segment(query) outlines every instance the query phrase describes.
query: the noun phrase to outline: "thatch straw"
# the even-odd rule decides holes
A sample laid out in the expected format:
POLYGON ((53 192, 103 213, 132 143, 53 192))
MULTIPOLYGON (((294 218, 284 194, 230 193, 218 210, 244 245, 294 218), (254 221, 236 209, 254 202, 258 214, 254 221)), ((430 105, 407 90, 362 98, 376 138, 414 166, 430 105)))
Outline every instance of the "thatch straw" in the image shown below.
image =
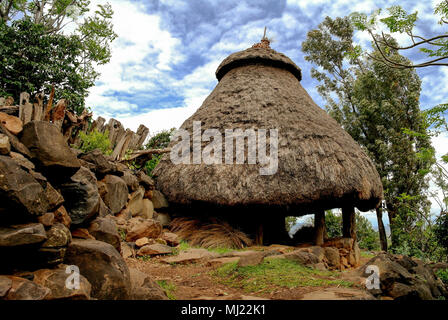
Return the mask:
POLYGON ((210 220, 206 221, 193 218, 174 218, 170 225, 170 230, 178 235, 182 239, 188 241, 190 245, 206 248, 227 248, 240 249, 251 245, 252 243, 251 239, 244 233, 232 227, 226 222, 211 218, 210 220))
MULTIPOLYGON (((218 84, 199 109, 180 127, 190 132, 192 140, 193 121, 201 121, 203 130, 214 128, 224 133, 226 129, 279 129, 279 162, 277 174, 264 176, 259 174, 260 164, 218 164, 214 165, 196 164, 173 164, 166 154, 154 171, 157 179, 157 186, 172 203, 183 205, 198 202, 227 206, 254 205, 272 206, 294 210, 294 215, 306 214, 315 209, 322 210, 351 205, 363 211, 375 208, 383 196, 382 184, 374 165, 357 143, 322 109, 316 105, 300 83, 300 69, 287 57, 271 49, 251 48, 228 57, 217 70, 218 84)), ((202 148, 209 144, 203 141, 202 148)))

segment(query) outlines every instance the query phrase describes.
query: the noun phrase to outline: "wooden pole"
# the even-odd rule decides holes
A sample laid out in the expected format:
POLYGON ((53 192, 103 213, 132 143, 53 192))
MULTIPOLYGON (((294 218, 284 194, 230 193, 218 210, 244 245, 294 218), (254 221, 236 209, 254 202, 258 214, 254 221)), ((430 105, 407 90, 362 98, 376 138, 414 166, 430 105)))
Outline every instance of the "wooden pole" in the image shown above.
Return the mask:
POLYGON ((342 207, 343 228, 343 237, 348 238, 352 238, 355 242, 356 240, 356 233, 355 216, 356 218, 355 212, 355 208, 352 206, 342 207))
POLYGON ((315 220, 314 224, 315 228, 315 245, 319 246, 323 245, 324 241, 325 229, 325 212, 326 211, 322 210, 315 213, 315 220))
POLYGON ((382 218, 382 207, 379 207, 377 208, 376 209, 377 218, 378 222, 378 229, 381 247, 381 251, 382 250, 387 252, 388 248, 387 247, 387 237, 385 229, 382 218))
POLYGON ((260 221, 257 227, 256 233, 255 244, 261 246, 263 245, 263 225, 260 221))

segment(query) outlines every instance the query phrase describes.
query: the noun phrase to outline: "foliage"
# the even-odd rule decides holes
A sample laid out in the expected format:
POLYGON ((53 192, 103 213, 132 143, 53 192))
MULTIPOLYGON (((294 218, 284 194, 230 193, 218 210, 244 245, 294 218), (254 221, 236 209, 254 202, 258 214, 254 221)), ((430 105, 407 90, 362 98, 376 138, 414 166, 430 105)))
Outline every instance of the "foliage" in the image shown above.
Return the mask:
POLYGON ((152 171, 153 173, 153 171, 160 161, 163 155, 162 154, 160 155, 155 154, 153 155, 152 155, 151 159, 145 163, 145 167, 146 173, 148 176, 153 177, 152 171))
MULTIPOLYGON (((374 230, 372 225, 368 219, 357 212, 356 215, 356 230, 357 240, 360 248, 368 250, 379 250, 379 240, 377 232, 374 230)), ((331 211, 327 211, 325 216, 327 235, 330 238, 342 237, 342 218, 341 214, 334 213, 331 211)))
POLYGON ((440 269, 436 271, 436 275, 440 278, 445 285, 448 285, 448 269, 440 269))
POLYGON ((444 248, 446 256, 447 254, 448 256, 448 213, 446 212, 445 212, 438 217, 434 228, 434 232, 437 239, 439 245, 444 248))
MULTIPOLYGON (((311 75, 321 82, 317 90, 327 102, 326 108, 331 116, 336 119, 351 136, 363 147, 374 162, 382 180, 391 229, 395 229, 396 225, 394 218, 399 215, 407 215, 410 209, 417 214, 401 219, 411 225, 423 216, 428 216, 430 203, 425 193, 428 187, 428 175, 434 162, 433 152, 426 122, 420 110, 419 101, 421 82, 414 69, 392 69, 375 59, 361 54, 362 50, 353 44, 353 36, 354 30, 349 17, 332 19, 328 17, 316 29, 309 32, 306 40, 301 46, 306 55, 305 59, 316 64, 320 69, 313 68, 311 75), (424 150, 429 157, 420 157, 424 150), (405 134, 411 132, 415 134, 405 134)), ((388 50, 388 56, 405 64, 410 64, 409 60, 398 54, 397 50, 388 50)), ((392 245, 398 245, 397 238, 393 232, 392 245)), ((377 49, 371 56, 377 57, 382 55, 377 49)), ((390 43, 396 43, 392 37, 386 37, 390 43)))
MULTIPOLYGON (((172 128, 169 130, 164 130, 152 136, 149 140, 145 146, 145 149, 164 149, 168 147, 171 138, 176 128, 172 128)), ((147 175, 152 176, 152 172, 157 165, 161 159, 163 155, 154 154, 150 160, 145 163, 145 168, 147 175)))
POLYGON ((297 222, 297 218, 293 216, 289 216, 285 218, 285 227, 287 232, 289 233, 292 227, 297 222))
POLYGON ((150 137, 150 138, 146 145, 145 144, 145 149, 163 149, 168 147, 171 138, 175 130, 175 128, 171 128, 170 130, 163 130, 150 137))
POLYGON ((261 264, 254 266, 238 267, 237 262, 225 264, 211 273, 219 282, 228 286, 236 288, 240 288, 248 292, 272 292, 278 289, 278 287, 291 288, 310 286, 336 286, 351 287, 353 283, 335 278, 339 274, 331 271, 321 271, 303 266, 293 261, 286 259, 273 259, 266 258, 261 264))
POLYGON ((341 237, 342 235, 342 215, 338 214, 332 212, 334 211, 328 210, 325 215, 325 219, 327 235, 328 238, 332 238, 341 237))
POLYGON ((88 89, 92 87, 99 75, 95 70, 96 66, 109 62, 111 56, 110 43, 116 38, 111 21, 113 13, 112 8, 107 4, 98 6, 96 11, 88 16, 90 1, 56 0, 29 1, 21 0, 3 0, 0 4, 0 72, 2 76, 0 80, 0 96, 10 95, 17 99, 21 92, 26 91, 30 93, 33 98, 36 92, 49 93, 53 84, 55 87, 56 99, 66 98, 70 109, 76 111, 79 115, 85 108, 85 99, 88 94, 88 89), (63 33, 63 29, 71 22, 76 27, 71 34, 63 33))
POLYGON ((109 134, 107 129, 104 133, 99 132, 96 128, 94 130, 87 134, 83 132, 79 132, 80 144, 79 149, 84 152, 88 152, 96 149, 100 149, 103 154, 109 155, 112 153, 111 144, 109 138, 108 139, 109 134))
POLYGON ((156 282, 165 292, 170 300, 176 300, 174 293, 177 289, 176 285, 172 282, 167 280, 157 280, 156 282))
MULTIPOLYGON (((444 61, 448 58, 448 35, 445 30, 439 32, 439 34, 434 34, 427 38, 420 35, 415 35, 418 18, 418 12, 409 13, 399 5, 395 5, 387 8, 387 16, 381 19, 377 19, 382 11, 381 9, 374 11, 369 17, 365 14, 356 12, 351 14, 351 19, 355 27, 359 30, 368 32, 373 40, 374 46, 381 54, 374 58, 389 66, 396 68, 414 68, 432 66, 447 66, 448 63, 444 61), (404 63, 395 57, 387 55, 389 50, 409 50, 417 48, 428 57, 426 61, 415 64, 409 63, 404 63), (384 33, 379 31, 384 28, 392 33, 398 33, 407 35, 411 44, 404 46, 400 46, 395 43, 388 40, 384 33)), ((444 0, 435 5, 434 15, 439 17, 439 24, 443 26, 448 24, 448 1, 444 0)), ((429 30, 436 29, 435 27, 429 30)))

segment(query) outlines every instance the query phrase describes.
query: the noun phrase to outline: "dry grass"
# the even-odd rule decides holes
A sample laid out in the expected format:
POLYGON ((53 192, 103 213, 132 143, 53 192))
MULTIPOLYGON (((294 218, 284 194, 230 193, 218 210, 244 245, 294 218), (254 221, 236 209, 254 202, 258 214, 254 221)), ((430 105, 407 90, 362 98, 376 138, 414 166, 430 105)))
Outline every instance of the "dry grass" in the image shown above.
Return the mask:
POLYGON ((213 218, 208 219, 208 221, 202 221, 192 218, 175 218, 170 225, 172 232, 176 233, 181 238, 189 242, 190 246, 197 246, 205 248, 226 248, 241 249, 252 244, 252 240, 244 233, 236 229, 235 229, 226 222, 213 218))

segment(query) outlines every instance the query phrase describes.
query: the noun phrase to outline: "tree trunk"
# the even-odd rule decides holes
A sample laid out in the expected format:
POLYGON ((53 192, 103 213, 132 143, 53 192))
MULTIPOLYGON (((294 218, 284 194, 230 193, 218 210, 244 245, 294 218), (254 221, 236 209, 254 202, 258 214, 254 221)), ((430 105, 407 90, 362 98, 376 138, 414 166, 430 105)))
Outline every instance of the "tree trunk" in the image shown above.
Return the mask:
POLYGON ((382 218, 382 208, 380 207, 376 209, 377 218, 378 222, 378 229, 381 247, 382 252, 383 251, 387 251, 387 238, 385 229, 382 218))
POLYGON ((315 229, 315 245, 319 246, 323 245, 324 241, 325 229, 325 211, 321 210, 323 211, 318 211, 315 215, 315 221, 314 219, 315 229))
POLYGON ((356 217, 354 208, 353 206, 349 206, 347 207, 343 207, 342 209, 343 225, 343 237, 355 239, 353 240, 356 241, 356 232, 355 217, 356 217))

